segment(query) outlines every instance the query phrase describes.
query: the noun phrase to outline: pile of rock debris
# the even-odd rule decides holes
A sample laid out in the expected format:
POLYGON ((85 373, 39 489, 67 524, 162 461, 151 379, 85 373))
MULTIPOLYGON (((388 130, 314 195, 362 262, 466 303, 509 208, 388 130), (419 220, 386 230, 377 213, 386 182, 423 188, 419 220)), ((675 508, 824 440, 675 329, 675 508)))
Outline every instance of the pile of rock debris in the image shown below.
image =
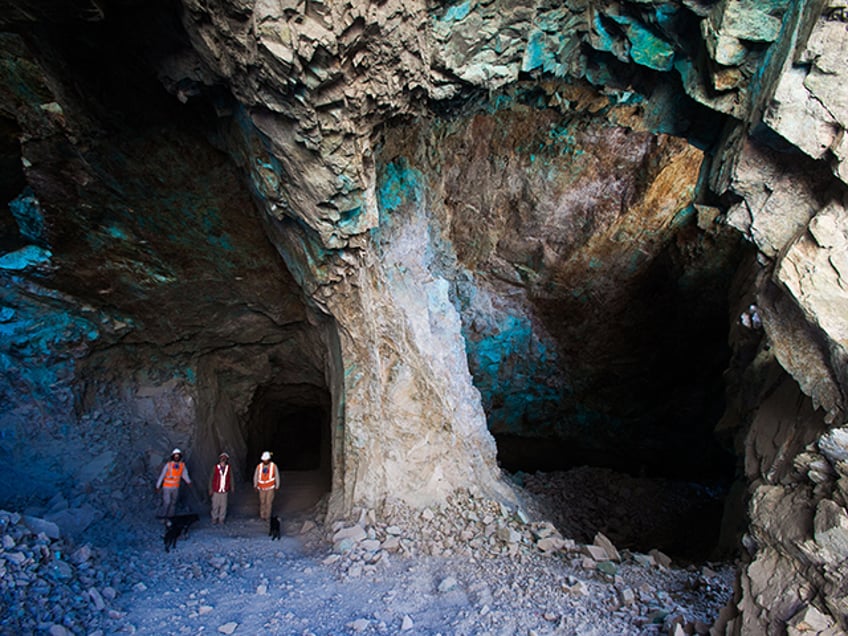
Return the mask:
POLYGON ((121 612, 110 607, 120 585, 120 574, 100 567, 97 552, 87 545, 75 547, 60 536, 59 529, 54 523, 35 517, 0 510, 0 613, 6 633, 48 633, 52 636, 62 636, 73 633, 86 633, 92 635, 110 633, 122 616, 121 612))

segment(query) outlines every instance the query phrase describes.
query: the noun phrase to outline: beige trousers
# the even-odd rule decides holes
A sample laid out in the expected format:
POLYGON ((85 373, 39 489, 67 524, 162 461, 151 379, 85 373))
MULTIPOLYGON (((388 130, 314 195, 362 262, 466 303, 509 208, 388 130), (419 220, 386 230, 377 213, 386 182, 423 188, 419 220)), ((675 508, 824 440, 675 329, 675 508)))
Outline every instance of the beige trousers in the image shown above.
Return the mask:
POLYGON ((228 493, 213 492, 211 499, 211 517, 213 521, 222 523, 226 520, 228 493))
POLYGON ((260 489, 258 492, 259 494, 260 510, 260 518, 264 520, 269 520, 272 514, 273 501, 276 493, 276 489, 273 488, 264 490, 260 489))

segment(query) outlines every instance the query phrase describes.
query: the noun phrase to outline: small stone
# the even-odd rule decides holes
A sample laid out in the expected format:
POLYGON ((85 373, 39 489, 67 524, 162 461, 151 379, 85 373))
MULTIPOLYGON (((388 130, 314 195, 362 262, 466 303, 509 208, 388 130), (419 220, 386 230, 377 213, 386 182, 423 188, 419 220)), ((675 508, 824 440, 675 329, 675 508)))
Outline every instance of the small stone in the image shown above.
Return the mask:
POLYGON ((517 543, 521 541, 521 534, 513 529, 505 526, 503 526, 498 528, 496 532, 497 537, 501 540, 507 543, 517 543))
POLYGON ((578 581, 570 585, 566 584, 562 586, 563 590, 571 594, 578 596, 587 596, 589 592, 588 588, 583 581, 578 581))
POLYGON ((655 567, 656 563, 653 556, 639 553, 634 553, 632 556, 634 561, 640 565, 644 567, 655 567))
POLYGON ((635 602, 636 598, 635 594, 633 590, 629 588, 625 588, 618 591, 619 600, 623 606, 627 606, 631 605, 635 602))
POLYGON ((88 545, 84 545, 75 551, 71 556, 71 561, 77 564, 81 564, 88 561, 91 557, 92 554, 91 549, 88 545))
POLYGON ((9 552, 3 555, 6 560, 17 565, 23 564, 27 557, 23 552, 17 551, 9 552))
POLYGON ((686 631, 680 623, 676 623, 670 631, 668 636, 688 636, 686 631))
POLYGON ((608 556, 608 559, 613 561, 620 562, 621 558, 617 549, 611 541, 606 536, 599 532, 595 536, 593 542, 594 545, 603 549, 608 556))
POLYGON ((794 636, 804 634, 817 634, 834 627, 835 623, 830 617, 823 613, 813 606, 807 605, 794 615, 790 620, 788 634, 794 636))
POLYGON ((347 624, 347 626, 357 632, 361 632, 368 628, 370 621, 364 618, 361 618, 347 624))
POLYGON ((669 568, 672 562, 671 558, 662 552, 656 549, 649 550, 649 555, 653 557, 656 563, 660 566, 665 568, 669 568))
POLYGON ((414 622, 408 615, 404 615, 401 626, 401 631, 407 631, 411 630, 414 626, 414 622))
POLYGON ((381 545, 382 549, 393 552, 398 550, 400 547, 400 539, 396 536, 392 535, 387 538, 381 545))
POLYGON ((72 634, 63 626, 58 624, 54 624, 49 628, 48 633, 52 636, 69 636, 72 634))
POLYGON ((94 607, 97 611, 102 611, 105 607, 105 603, 101 594, 96 588, 92 587, 87 592, 91 600, 94 607))
POLYGON ((366 552, 375 552, 380 549, 381 545, 380 541, 376 540, 368 539, 361 542, 359 547, 366 552))
POLYGON ((617 572, 617 566, 611 561, 605 561, 597 564, 597 570, 604 574, 608 576, 615 576, 617 572))
POLYGON ((543 539, 550 536, 559 536, 559 534, 555 527, 549 522, 543 522, 533 529, 533 534, 539 539, 543 539))
POLYGON ((33 534, 38 534, 42 532, 47 535, 50 539, 56 540, 60 538, 61 534, 58 525, 51 521, 28 515, 24 515, 23 519, 25 524, 33 534))
POLYGON ((353 525, 339 530, 334 534, 332 539, 334 544, 336 544, 344 540, 349 539, 353 544, 363 540, 367 537, 367 534, 361 526, 357 525, 353 525))
POLYGON ((602 547, 595 545, 583 545, 582 550, 586 555, 590 557, 595 561, 599 562, 604 561, 608 561, 610 557, 606 550, 602 547))
POLYGON ((214 608, 212 606, 206 605, 202 605, 198 607, 198 614, 202 616, 208 614, 212 612, 214 608))
POLYGON ((458 584, 457 580, 453 577, 449 576, 441 581, 438 586, 438 591, 442 593, 447 592, 456 588, 458 584))
POLYGON ((561 537, 550 536, 542 539, 537 542, 536 547, 544 553, 549 554, 560 550, 565 547, 565 542, 561 537))
POLYGON ((263 584, 261 584, 257 586, 256 591, 257 595, 266 595, 267 593, 267 585, 263 584))
POLYGON ((229 635, 235 632, 238 626, 237 622, 232 621, 222 625, 218 627, 218 632, 229 635))

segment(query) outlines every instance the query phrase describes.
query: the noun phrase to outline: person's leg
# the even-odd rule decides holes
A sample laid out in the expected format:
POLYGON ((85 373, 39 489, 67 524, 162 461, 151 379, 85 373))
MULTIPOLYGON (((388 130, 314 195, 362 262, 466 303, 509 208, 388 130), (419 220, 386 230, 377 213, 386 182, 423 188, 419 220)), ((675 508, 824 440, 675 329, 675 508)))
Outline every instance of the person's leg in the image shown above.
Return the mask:
POLYGON ((163 496, 163 505, 166 517, 173 517, 175 513, 179 490, 178 488, 162 488, 163 496))
POLYGON ((273 493, 273 489, 259 490, 260 502, 260 518, 263 520, 267 520, 270 518, 271 500, 273 493))
POLYGON ((210 513, 213 524, 215 523, 219 523, 221 518, 221 493, 214 492, 211 497, 211 509, 210 513))
POLYGON ((219 519, 219 523, 223 524, 226 518, 228 505, 228 493, 220 493, 220 504, 219 519))

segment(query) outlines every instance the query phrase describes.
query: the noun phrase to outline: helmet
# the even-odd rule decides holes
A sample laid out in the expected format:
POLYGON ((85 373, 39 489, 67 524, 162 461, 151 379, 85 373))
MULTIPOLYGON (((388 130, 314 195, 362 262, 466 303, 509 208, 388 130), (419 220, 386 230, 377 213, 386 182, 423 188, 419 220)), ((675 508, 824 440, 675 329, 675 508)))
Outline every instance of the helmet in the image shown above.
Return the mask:
POLYGON ((262 461, 266 461, 271 459, 271 453, 267 451, 266 451, 262 453, 261 458, 262 461))
POLYGON ((178 448, 174 448, 171 453, 172 457, 174 454, 178 454, 182 455, 182 451, 178 448))
POLYGON ((221 452, 218 457, 221 458, 225 458, 229 459, 229 454, 226 452, 221 452))

